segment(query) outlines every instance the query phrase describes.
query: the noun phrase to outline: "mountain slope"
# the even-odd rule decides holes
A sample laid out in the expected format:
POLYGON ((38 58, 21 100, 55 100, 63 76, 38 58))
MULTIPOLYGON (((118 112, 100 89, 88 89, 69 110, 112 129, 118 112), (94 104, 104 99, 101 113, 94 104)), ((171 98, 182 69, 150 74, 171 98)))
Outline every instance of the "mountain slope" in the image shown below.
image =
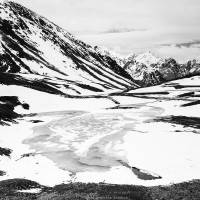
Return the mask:
MULTIPOLYGON (((54 87, 52 82, 56 81, 60 82, 61 80, 66 83, 66 88, 70 88, 70 93, 79 95, 84 94, 83 90, 103 92, 115 89, 123 89, 129 87, 139 87, 134 82, 131 76, 116 63, 113 59, 106 55, 102 55, 92 47, 78 40, 69 33, 49 21, 45 18, 18 4, 13 2, 7 2, 0 5, 0 35, 1 39, 0 50, 0 73, 16 73, 24 79, 29 80, 25 74, 32 74, 34 79, 36 75, 39 75, 35 78, 42 80, 47 76, 50 80, 53 76, 54 79, 47 83, 53 87, 54 87)), ((68 89, 67 90, 63 93, 68 93, 68 89)))
POLYGON ((116 63, 120 66, 124 66, 122 65, 126 64, 127 61, 125 57, 113 51, 111 51, 105 47, 102 47, 94 46, 94 48, 101 56, 105 56, 109 57, 113 60, 117 62, 116 63))

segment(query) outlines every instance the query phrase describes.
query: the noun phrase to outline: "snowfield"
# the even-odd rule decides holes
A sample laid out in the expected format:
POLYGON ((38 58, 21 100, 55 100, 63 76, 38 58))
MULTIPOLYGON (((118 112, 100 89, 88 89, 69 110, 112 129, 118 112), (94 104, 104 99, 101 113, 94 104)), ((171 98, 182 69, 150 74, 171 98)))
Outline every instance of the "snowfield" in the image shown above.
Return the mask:
POLYGON ((12 93, 12 96, 17 96, 21 102, 26 102, 30 105, 30 109, 29 110, 25 110, 20 106, 16 107, 15 110, 16 112, 21 114, 32 113, 49 112, 54 111, 75 110, 80 110, 84 107, 85 110, 94 110, 113 106, 116 104, 115 103, 108 99, 104 98, 102 98, 99 102, 98 99, 92 98, 77 98, 79 99, 73 98, 67 98, 57 95, 50 94, 32 89, 20 86, 10 86, 0 85, 1 95, 2 96, 8 96, 12 93))
POLYGON ((194 91, 198 93, 198 83, 199 77, 195 77, 182 80, 180 80, 153 87, 131 90, 125 95, 114 94, 103 98, 72 99, 45 93, 19 86, 1 86, 2 97, 11 94, 19 97, 20 101, 30 104, 30 110, 24 112, 22 108, 18 107, 14 111, 24 113, 38 113, 33 116, 29 115, 17 120, 18 124, 11 124, 11 126, 0 126, 0 146, 4 148, 9 148, 13 150, 11 157, 1 156, 1 170, 6 172, 6 176, 1 176, 0 179, 3 180, 10 178, 24 178, 36 181, 42 184, 52 186, 59 183, 78 182, 100 182, 122 184, 129 184, 149 186, 158 185, 165 185, 187 181, 195 179, 200 179, 200 154, 199 147, 200 139, 198 121, 200 105, 196 104, 191 106, 181 106, 187 103, 198 99, 198 97, 184 97, 181 99, 179 95, 194 91), (174 89, 174 85, 184 85, 190 85, 189 88, 174 89), (170 91, 169 94, 160 94, 159 92, 170 91), (192 122, 187 124, 182 120, 185 119, 192 122), (169 116, 176 116, 171 122, 169 116), (148 94, 146 99, 145 92, 148 94), (112 109, 117 106, 118 109, 112 109), (39 123, 32 123, 35 121, 39 123))

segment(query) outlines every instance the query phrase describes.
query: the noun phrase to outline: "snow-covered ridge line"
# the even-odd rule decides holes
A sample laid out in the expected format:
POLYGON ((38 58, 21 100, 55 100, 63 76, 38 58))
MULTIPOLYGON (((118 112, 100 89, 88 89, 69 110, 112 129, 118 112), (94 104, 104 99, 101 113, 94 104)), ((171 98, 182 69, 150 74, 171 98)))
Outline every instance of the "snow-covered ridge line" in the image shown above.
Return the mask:
POLYGON ((146 52, 138 55, 134 54, 131 54, 125 58, 124 59, 124 63, 125 63, 122 67, 131 75, 134 80, 138 81, 137 83, 141 86, 148 86, 160 84, 167 81, 174 80, 179 78, 183 78, 189 76, 196 75, 200 74, 200 63, 196 60, 188 61, 187 63, 183 64, 179 64, 175 59, 171 58, 167 59, 159 58, 155 56, 149 51, 146 52))
POLYGON ((104 47, 94 47, 100 52, 104 55, 108 55, 118 63, 122 68, 128 72, 137 83, 141 86, 148 86, 160 84, 164 82, 177 79, 200 74, 200 62, 197 60, 189 60, 187 63, 183 64, 178 63, 175 59, 171 58, 166 59, 155 56, 152 52, 148 51, 144 53, 138 54, 132 53, 126 56, 119 55, 118 53, 111 51, 104 47))

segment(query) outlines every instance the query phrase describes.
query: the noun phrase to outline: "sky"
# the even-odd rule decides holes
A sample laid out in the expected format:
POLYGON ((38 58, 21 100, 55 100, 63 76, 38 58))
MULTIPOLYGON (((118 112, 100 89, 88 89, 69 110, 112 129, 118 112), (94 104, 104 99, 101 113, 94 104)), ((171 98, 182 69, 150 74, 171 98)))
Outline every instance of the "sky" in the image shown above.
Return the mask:
POLYGON ((180 62, 185 62, 191 59, 196 59, 200 60, 200 0, 13 0, 47 18, 76 36, 79 39, 91 45, 103 46, 115 51, 123 55, 127 55, 131 53, 142 53, 149 50, 158 57, 163 57, 167 58, 172 57, 176 59, 180 62))

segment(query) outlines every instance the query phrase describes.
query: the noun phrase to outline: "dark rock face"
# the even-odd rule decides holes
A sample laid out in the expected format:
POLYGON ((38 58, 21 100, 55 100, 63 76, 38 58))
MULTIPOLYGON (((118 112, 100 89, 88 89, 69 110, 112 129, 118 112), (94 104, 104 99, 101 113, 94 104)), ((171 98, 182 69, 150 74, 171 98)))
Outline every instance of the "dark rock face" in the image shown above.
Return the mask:
POLYGON ((9 189, 12 190, 24 190, 36 188, 44 188, 46 187, 39 184, 36 182, 30 180, 24 179, 10 179, 8 180, 4 180, 0 182, 0 188, 3 189, 3 188, 9 190, 9 189))
POLYGON ((0 147, 0 156, 6 156, 10 157, 10 155, 12 152, 13 151, 7 148, 4 148, 0 147))
POLYGON ((0 170, 0 176, 2 176, 6 175, 6 172, 0 170))
POLYGON ((14 108, 17 106, 21 106, 25 109, 28 109, 29 107, 29 105, 25 103, 21 103, 18 99, 18 97, 14 96, 0 96, 0 125, 9 125, 9 122, 16 123, 15 119, 21 116, 15 112, 14 113, 14 108))

